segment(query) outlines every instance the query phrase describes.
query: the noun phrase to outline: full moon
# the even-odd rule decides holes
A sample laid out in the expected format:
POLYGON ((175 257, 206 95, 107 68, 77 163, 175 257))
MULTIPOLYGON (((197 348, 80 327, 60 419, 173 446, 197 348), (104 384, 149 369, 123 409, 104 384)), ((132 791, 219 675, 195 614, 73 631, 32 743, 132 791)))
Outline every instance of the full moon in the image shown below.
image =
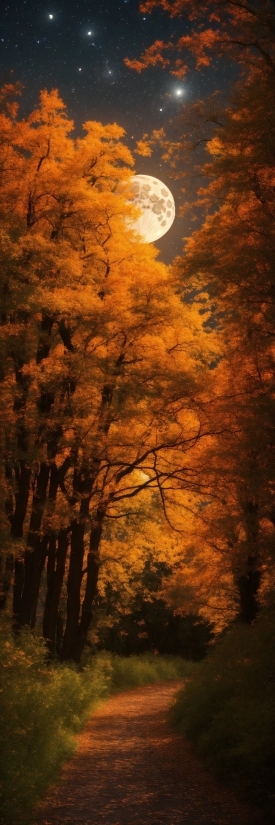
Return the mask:
POLYGON ((137 220, 130 223, 131 228, 141 235, 146 242, 154 242, 165 234, 170 228, 173 223, 175 216, 175 204, 174 199, 169 189, 160 180, 148 175, 137 175, 132 177, 130 184, 130 190, 132 195, 133 203, 143 212, 137 220))

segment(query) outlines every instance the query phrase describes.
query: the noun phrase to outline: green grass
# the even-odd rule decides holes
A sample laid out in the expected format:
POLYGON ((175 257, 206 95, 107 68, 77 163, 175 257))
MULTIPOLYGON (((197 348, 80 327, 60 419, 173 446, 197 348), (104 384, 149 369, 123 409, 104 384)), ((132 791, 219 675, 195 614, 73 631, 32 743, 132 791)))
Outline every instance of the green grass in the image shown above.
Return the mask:
POLYGON ((163 680, 176 679, 190 671, 191 664, 178 658, 144 655, 123 659, 104 652, 88 659, 82 671, 72 667, 46 664, 44 644, 28 632, 22 634, 16 641, 4 627, 2 637, 0 684, 0 825, 27 825, 31 819, 31 812, 36 802, 43 797, 49 785, 57 779, 63 762, 72 754, 76 743, 76 735, 97 705, 111 694, 123 690, 163 680))
POLYGON ((266 812, 266 822, 275 815, 274 774, 275 752, 275 715, 274 618, 270 613, 260 617, 252 627, 237 624, 217 644, 207 659, 197 665, 195 678, 190 680, 180 694, 172 711, 173 722, 196 744, 198 752, 219 778, 232 782, 238 790, 266 812))
POLYGON ((122 691, 148 684, 177 679, 188 676, 195 671, 196 664, 190 661, 184 660, 180 657, 157 655, 146 653, 139 655, 134 655, 127 658, 123 658, 115 655, 111 657, 112 672, 111 681, 111 692, 122 691))

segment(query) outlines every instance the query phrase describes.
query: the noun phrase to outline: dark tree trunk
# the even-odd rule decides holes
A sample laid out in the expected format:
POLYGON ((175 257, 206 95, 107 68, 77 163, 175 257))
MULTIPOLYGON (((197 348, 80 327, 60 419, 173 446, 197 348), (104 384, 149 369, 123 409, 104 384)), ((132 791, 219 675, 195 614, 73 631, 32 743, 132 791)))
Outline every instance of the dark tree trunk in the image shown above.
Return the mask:
MULTIPOLYGON (((261 581, 261 573, 259 569, 259 505, 258 500, 247 498, 242 504, 246 528, 248 553, 245 571, 237 578, 237 584, 239 589, 240 599, 240 610, 239 617, 242 622, 247 624, 251 624, 255 618, 259 610, 258 593, 261 581)), ((258 469, 252 466, 255 472, 258 469)))
POLYGON ((48 463, 43 462, 36 480, 36 487, 33 496, 33 504, 27 541, 27 548, 24 555, 24 568, 25 578, 17 620, 19 626, 29 625, 34 626, 35 617, 38 598, 41 575, 45 560, 45 550, 44 539, 40 539, 39 534, 46 498, 50 467, 48 463))
MULTIPOLYGON (((31 470, 27 462, 22 459, 16 462, 13 468, 8 460, 6 463, 5 472, 7 481, 13 484, 15 478, 16 483, 16 490, 14 496, 11 489, 5 503, 5 507, 7 516, 11 525, 11 535, 16 538, 23 536, 23 527, 27 509, 30 485, 31 470)), ((20 451, 27 453, 29 438, 22 415, 26 402, 30 378, 23 372, 24 361, 21 355, 11 352, 10 354, 14 361, 16 384, 16 394, 14 400, 13 408, 15 413, 18 417, 17 430, 17 444, 20 451)), ((2 595, 2 607, 5 606, 11 583, 14 567, 15 557, 9 554, 7 564, 2 595)), ((9 437, 7 434, 7 449, 9 452, 9 437)), ((20 319, 26 322, 28 316, 20 319)))
MULTIPOLYGON (((82 573, 84 553, 84 544, 85 522, 74 520, 71 524, 71 542, 70 561, 67 588, 67 618, 65 631, 63 641, 61 656, 61 661, 75 661, 76 657, 81 594, 82 573)), ((83 501, 82 503, 82 512, 83 510, 83 501)))
POLYGON ((90 536, 90 548, 87 559, 87 574, 85 594, 82 606, 81 617, 79 625, 76 652, 76 661, 79 662, 85 645, 92 617, 92 605, 97 592, 97 588, 99 569, 99 546, 101 538, 105 509, 98 508, 96 525, 92 528, 90 536))
POLYGON ((81 589, 83 574, 83 563, 85 548, 84 539, 85 531, 89 518, 89 506, 94 482, 99 464, 98 460, 94 460, 92 470, 87 468, 74 472, 73 489, 73 497, 76 502, 77 495, 81 495, 81 503, 78 517, 73 520, 71 524, 71 542, 70 561, 67 588, 67 619, 62 648, 61 657, 61 661, 77 661, 78 637, 79 621, 81 598, 81 589))
MULTIPOLYGON (((11 535, 16 538, 22 538, 29 497, 31 473, 29 463, 23 460, 18 460, 13 469, 7 461, 6 470, 6 477, 9 482, 16 480, 16 490, 14 498, 11 492, 6 501, 6 512, 11 525, 11 535)), ((5 606, 12 579, 14 572, 13 611, 16 622, 18 617, 24 584, 24 563, 22 559, 16 559, 13 554, 8 554, 0 602, 0 609, 5 606)), ((21 355, 11 352, 14 361, 17 392, 14 402, 14 411, 19 414, 25 407, 27 399, 30 380, 23 372, 24 361, 21 355)), ((37 364, 48 355, 50 347, 50 334, 53 321, 46 313, 41 320, 41 334, 37 354, 37 364)), ((21 420, 17 428, 17 440, 19 448, 27 451, 28 447, 29 435, 25 426, 21 420)), ((27 317, 20 320, 27 321, 27 317)))
POLYGON ((62 616, 60 612, 58 611, 57 619, 56 636, 56 651, 57 655, 61 658, 61 654, 63 641, 64 629, 64 621, 62 616))
POLYGON ((3 566, 4 568, 1 584, 0 601, 0 610, 3 610, 5 608, 14 570, 14 555, 11 553, 7 553, 3 566))
POLYGON ((257 596, 261 580, 261 573, 256 567, 256 561, 253 557, 249 557, 248 562, 247 571, 238 578, 237 581, 240 597, 240 613, 239 615, 240 621, 246 624, 251 624, 255 618, 259 610, 259 605, 257 596))
POLYGON ((39 595, 40 590, 41 578, 44 568, 47 555, 48 541, 48 536, 46 535, 40 539, 40 558, 38 568, 34 599, 33 600, 31 612, 30 623, 31 628, 34 629, 36 624, 37 609, 38 605, 39 595))
POLYGON ((37 537, 34 549, 32 550, 27 549, 24 556, 24 584, 17 617, 14 617, 17 627, 29 626, 35 628, 37 606, 39 595, 40 583, 46 557, 48 536, 45 536, 41 538, 37 537))
POLYGON ((36 363, 39 365, 43 359, 47 358, 49 354, 51 345, 51 334, 52 328, 54 321, 54 317, 49 315, 47 312, 44 312, 42 316, 40 327, 40 334, 37 351, 36 359, 36 363))
POLYGON ((24 568, 24 559, 15 559, 14 579, 13 596, 13 615, 14 619, 15 627, 17 626, 19 612, 24 584, 25 575, 24 568))
MULTIPOLYGON (((7 516, 11 525, 11 536, 15 538, 23 537, 23 527, 26 514, 29 496, 31 471, 24 461, 20 461, 15 466, 15 476, 17 487, 15 494, 15 508, 12 493, 6 498, 5 507, 7 516)), ((13 553, 8 553, 6 557, 4 573, 1 587, 0 606, 0 610, 5 608, 7 599, 14 574, 18 577, 18 571, 17 569, 18 563, 13 553)), ((6 477, 8 481, 12 482, 14 477, 11 467, 7 463, 6 468, 6 477)))
POLYGON ((54 584, 56 560, 56 536, 53 532, 49 538, 47 565, 47 589, 43 620, 43 636, 47 642, 50 653, 54 653, 55 647, 55 634, 56 626, 51 634, 51 606, 53 586, 54 584))
POLYGON ((68 530, 65 529, 58 532, 57 542, 54 535, 50 536, 47 571, 47 591, 44 615, 43 624, 43 635, 46 640, 50 654, 53 655, 57 652, 57 645, 60 650, 61 622, 61 618, 59 612, 59 603, 65 571, 66 558, 68 547, 68 530))
MULTIPOLYGON (((68 547, 68 537, 69 531, 67 528, 59 531, 56 542, 56 537, 53 533, 50 537, 47 570, 47 590, 43 622, 43 635, 47 642, 50 654, 61 653, 63 638, 63 620, 60 615, 59 610, 59 605, 61 592, 65 571, 65 566, 68 547)), ((59 469, 53 457, 57 451, 54 448, 51 463, 49 490, 49 501, 55 502, 59 485, 62 487, 66 473, 71 465, 71 457, 67 457, 59 469)))
POLYGON ((8 511, 8 501, 6 507, 8 517, 11 524, 11 535, 16 538, 21 538, 23 535, 23 528, 26 515, 29 497, 31 473, 30 467, 23 461, 19 461, 15 466, 15 476, 17 487, 15 495, 15 507, 13 512, 8 511))

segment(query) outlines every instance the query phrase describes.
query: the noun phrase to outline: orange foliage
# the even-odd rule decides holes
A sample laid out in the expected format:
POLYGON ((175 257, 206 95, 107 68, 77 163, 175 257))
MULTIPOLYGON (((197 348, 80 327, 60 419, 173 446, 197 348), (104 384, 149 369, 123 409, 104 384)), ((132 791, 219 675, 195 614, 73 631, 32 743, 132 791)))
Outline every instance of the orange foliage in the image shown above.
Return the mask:
MULTIPOLYGON (((6 414, 2 446, 6 461, 6 474, 3 480, 7 521, 11 527, 11 550, 17 541, 16 569, 23 565, 26 586, 15 591, 15 613, 19 624, 35 624, 38 582, 45 560, 63 570, 67 554, 68 611, 62 658, 78 657, 85 641, 100 563, 99 548, 106 519, 120 519, 138 493, 155 490, 164 506, 171 486, 186 488, 190 484, 186 468, 186 455, 204 435, 204 421, 194 402, 203 364, 212 359, 218 343, 206 336, 198 309, 184 306, 176 292, 171 271, 156 260, 156 250, 134 235, 126 224, 136 209, 125 200, 121 182, 127 182, 132 174, 132 156, 122 140, 124 133, 120 126, 86 122, 84 138, 72 139, 73 123, 68 120, 63 102, 56 92, 42 92, 40 106, 26 121, 3 119, 2 164, 1 210, 6 214, 2 235, 2 295, 3 299, 1 347, 5 366, 1 388, 6 414), (75 608, 75 581, 78 588, 79 608, 75 608)), ((45 611, 45 634, 54 644, 55 630, 51 621, 49 589, 45 611)), ((112 553, 121 551, 114 537, 112 553)))
POLYGON ((145 51, 139 60, 126 60, 126 65, 139 71, 151 65, 161 64, 165 66, 170 65, 174 74, 183 77, 192 66, 188 60, 189 53, 195 58, 195 67, 199 68, 210 65, 218 56, 225 56, 237 61, 250 70, 252 65, 267 66, 274 72, 275 68, 274 41, 274 8, 271 0, 258 0, 256 4, 245 0, 241 2, 233 2, 229 0, 208 0, 199 3, 194 0, 147 0, 140 5, 141 12, 150 13, 159 6, 169 13, 171 17, 182 17, 185 25, 187 19, 193 24, 191 33, 168 43, 157 41, 145 51), (178 65, 174 58, 174 53, 184 51, 183 61, 178 65), (169 49, 169 54, 163 59, 163 49, 169 49), (209 29, 209 22, 213 25, 209 29))

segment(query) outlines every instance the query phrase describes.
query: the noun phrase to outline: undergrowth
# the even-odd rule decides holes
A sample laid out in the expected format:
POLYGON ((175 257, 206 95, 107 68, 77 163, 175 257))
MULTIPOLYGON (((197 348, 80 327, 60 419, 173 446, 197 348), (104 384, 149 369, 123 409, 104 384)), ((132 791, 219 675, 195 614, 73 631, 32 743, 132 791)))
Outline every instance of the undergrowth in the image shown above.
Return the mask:
POLYGON ((27 631, 16 640, 4 629, 2 635, 2 647, 0 677, 0 821, 1 825, 26 825, 30 822, 32 810, 37 801, 43 797, 49 785, 56 780, 62 764, 73 752, 76 742, 76 734, 83 726, 86 720, 98 704, 112 693, 153 682, 178 678, 188 672, 192 666, 190 662, 184 662, 178 658, 145 655, 122 659, 107 653, 101 653, 89 659, 82 670, 69 666, 46 664, 44 644, 27 631))
POLYGON ((13 825, 28 822, 30 811, 37 799, 42 797, 48 786, 55 778, 62 763, 73 751, 75 744, 75 734, 82 727, 93 707, 109 693, 110 669, 107 661, 96 659, 94 669, 88 668, 82 673, 73 668, 64 666, 49 667, 45 662, 45 650, 43 644, 28 633, 24 633, 17 642, 7 633, 1 652, 0 687, 0 733, 1 747, 0 770, 0 825, 13 825))
POLYGON ((177 657, 166 655, 156 655, 148 653, 138 655, 134 655, 127 658, 123 658, 118 656, 111 656, 111 661, 112 671, 110 688, 112 693, 125 690, 152 683, 177 679, 189 676, 196 669, 197 663, 177 657))
POLYGON ((265 811, 266 823, 275 816, 274 774, 275 754, 275 706, 274 681, 275 677, 274 656, 274 617, 270 612, 259 618, 253 626, 235 625, 216 645, 209 656, 196 667, 195 679, 190 679, 179 695, 172 711, 172 718, 177 727, 195 743, 199 753, 219 778, 230 782, 244 795, 265 811))

